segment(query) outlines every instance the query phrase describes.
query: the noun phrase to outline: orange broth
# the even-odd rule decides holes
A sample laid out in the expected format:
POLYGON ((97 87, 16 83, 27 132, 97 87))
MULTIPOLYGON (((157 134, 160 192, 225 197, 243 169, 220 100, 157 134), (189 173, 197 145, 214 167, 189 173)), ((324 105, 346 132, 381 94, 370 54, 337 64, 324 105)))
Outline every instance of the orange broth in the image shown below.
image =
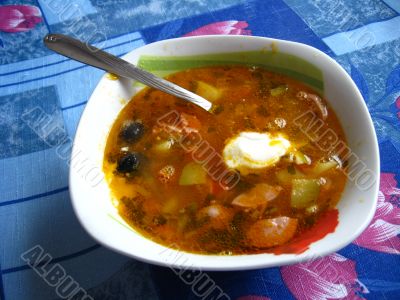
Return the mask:
POLYGON ((327 116, 318 132, 332 130, 340 141, 346 142, 343 130, 333 110, 309 87, 288 77, 274 73, 258 67, 236 66, 220 66, 185 70, 171 75, 167 79, 187 89, 208 97, 214 103, 213 115, 185 101, 151 88, 144 88, 124 107, 112 127, 106 145, 103 168, 119 213, 125 221, 141 234, 158 243, 192 253, 229 255, 270 252, 300 239, 303 233, 308 232, 328 213, 334 209, 341 196, 346 180, 344 170, 346 162, 343 154, 324 149, 293 121, 306 112, 311 112, 321 119, 321 103, 327 110, 327 116), (205 174, 195 165, 203 167, 205 162, 194 161, 193 152, 181 146, 180 135, 194 132, 220 156, 228 140, 245 131, 284 135, 300 157, 294 157, 292 152, 285 154, 276 164, 241 175, 239 181, 232 187, 225 186, 204 168, 205 174), (169 112, 179 115, 183 121, 180 128, 172 128, 173 132, 160 125, 160 120, 169 112), (320 99, 319 106, 315 101, 299 97, 300 92, 320 99), (184 172, 185 166, 190 172, 184 172))

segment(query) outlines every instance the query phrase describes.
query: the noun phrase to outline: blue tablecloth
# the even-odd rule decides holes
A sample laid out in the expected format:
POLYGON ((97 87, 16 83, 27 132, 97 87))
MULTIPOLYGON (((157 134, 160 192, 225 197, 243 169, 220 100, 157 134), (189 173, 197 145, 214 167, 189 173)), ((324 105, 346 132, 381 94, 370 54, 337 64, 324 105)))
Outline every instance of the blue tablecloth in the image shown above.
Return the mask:
POLYGON ((0 299, 42 299, 67 298, 81 288, 75 299, 91 299, 206 299, 198 285, 187 284, 170 269, 152 266, 128 258, 103 248, 84 232, 73 213, 68 192, 68 160, 60 158, 55 152, 53 146, 64 141, 65 135, 73 138, 77 123, 87 100, 103 72, 54 54, 43 46, 42 37, 49 32, 65 33, 91 42, 119 56, 150 42, 186 35, 217 34, 241 34, 265 36, 302 42, 318 48, 337 60, 350 74, 362 92, 374 121, 378 136, 381 154, 381 181, 377 213, 367 230, 352 244, 336 253, 309 263, 254 271, 206 273, 225 294, 220 299, 260 300, 265 299, 400 299, 400 187, 400 0, 353 1, 349 0, 186 0, 82 0, 72 1, 50 0, 1 0, 0 5, 0 269, 0 299), (24 115, 36 110, 40 111, 46 124, 59 126, 63 130, 50 136, 37 130, 24 121, 24 115), (41 262, 34 269, 29 265, 41 258, 41 262))

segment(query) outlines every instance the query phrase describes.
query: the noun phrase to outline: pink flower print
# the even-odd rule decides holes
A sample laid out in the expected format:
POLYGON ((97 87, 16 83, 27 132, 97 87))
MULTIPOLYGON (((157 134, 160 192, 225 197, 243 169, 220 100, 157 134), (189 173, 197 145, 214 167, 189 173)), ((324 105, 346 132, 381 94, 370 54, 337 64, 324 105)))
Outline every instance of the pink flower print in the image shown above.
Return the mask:
POLYGON ((356 239, 354 243, 360 246, 376 251, 394 254, 400 254, 400 237, 397 237, 400 233, 400 189, 396 187, 397 183, 394 177, 394 174, 388 173, 382 173, 381 175, 380 190, 378 194, 378 202, 376 214, 368 228, 356 239))
POLYGON ((0 31, 12 33, 28 31, 35 27, 35 25, 43 21, 40 11, 37 7, 28 5, 8 5, 6 6, 0 6, 0 31))
POLYGON ((396 99, 395 104, 396 102, 396 108, 399 109, 399 111, 397 113, 398 118, 400 119, 400 96, 396 99))
POLYGON ((242 21, 230 20, 232 21, 225 21, 213 23, 206 25, 184 35, 185 36, 211 35, 220 35, 224 34, 233 35, 251 35, 251 30, 247 30, 248 22, 242 21))
POLYGON ((361 293, 369 293, 365 286, 358 280, 355 268, 355 262, 335 253, 325 257, 307 262, 294 265, 281 267, 281 271, 282 277, 286 285, 296 299, 324 300, 327 299, 361 299, 361 293))

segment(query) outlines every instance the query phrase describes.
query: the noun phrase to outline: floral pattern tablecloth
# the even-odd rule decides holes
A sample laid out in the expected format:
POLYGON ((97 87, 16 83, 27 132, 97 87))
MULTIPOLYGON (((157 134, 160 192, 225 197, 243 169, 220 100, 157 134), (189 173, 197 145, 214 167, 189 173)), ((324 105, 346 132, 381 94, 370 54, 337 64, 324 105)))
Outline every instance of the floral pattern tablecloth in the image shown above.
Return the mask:
POLYGON ((279 299, 400 299, 400 21, 400 0, 353 1, 349 0, 156 0, 1 0, 0 5, 0 294, 0 299, 227 299, 254 300, 279 299), (381 164, 381 178, 377 211, 370 225, 360 237, 347 247, 334 254, 309 262, 278 268, 237 272, 207 272, 207 277, 224 293, 208 294, 192 284, 187 284, 171 269, 147 265, 112 252, 99 245, 84 232, 73 213, 68 192, 68 159, 58 156, 53 146, 68 142, 73 138, 80 115, 102 72, 51 53, 42 45, 42 37, 49 32, 69 34, 89 41, 119 56, 150 42, 175 37, 211 34, 256 35, 299 41, 317 47, 338 61, 353 78, 363 95, 373 119, 379 140, 381 164), (24 121, 24 116, 38 108, 48 129, 40 133, 24 121), (44 259, 34 266, 29 259, 36 256, 44 259), (73 278, 72 285, 66 284, 68 278, 73 278), (52 125, 62 130, 50 131, 52 125))

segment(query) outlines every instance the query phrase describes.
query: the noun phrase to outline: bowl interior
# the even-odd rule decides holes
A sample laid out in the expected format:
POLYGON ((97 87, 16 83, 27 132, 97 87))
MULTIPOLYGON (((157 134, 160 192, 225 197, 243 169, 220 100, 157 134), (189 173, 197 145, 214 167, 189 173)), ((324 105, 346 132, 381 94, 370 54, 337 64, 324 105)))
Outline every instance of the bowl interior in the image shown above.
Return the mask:
POLYGON ((304 82, 326 97, 339 118, 344 129, 351 151, 350 165, 352 166, 344 193, 337 207, 339 211, 339 223, 335 232, 312 244, 307 251, 300 254, 261 254, 230 256, 203 255, 180 252, 153 242, 143 237, 130 228, 118 214, 111 201, 110 191, 101 171, 105 144, 108 133, 119 112, 137 91, 144 87, 128 79, 111 80, 106 76, 101 80, 92 95, 81 118, 75 138, 71 161, 70 176, 70 190, 74 209, 84 228, 97 240, 104 245, 122 253, 151 263, 188 268, 200 268, 210 270, 234 270, 267 267, 288 264, 328 254, 342 248, 352 241, 366 228, 373 216, 376 206, 379 178, 379 160, 376 136, 369 114, 359 91, 347 73, 332 59, 318 50, 309 46, 297 43, 258 37, 238 36, 208 36, 202 37, 184 38, 162 41, 139 48, 126 55, 125 59, 161 76, 187 68, 208 65, 242 63, 261 65, 273 71, 286 74, 304 82))

